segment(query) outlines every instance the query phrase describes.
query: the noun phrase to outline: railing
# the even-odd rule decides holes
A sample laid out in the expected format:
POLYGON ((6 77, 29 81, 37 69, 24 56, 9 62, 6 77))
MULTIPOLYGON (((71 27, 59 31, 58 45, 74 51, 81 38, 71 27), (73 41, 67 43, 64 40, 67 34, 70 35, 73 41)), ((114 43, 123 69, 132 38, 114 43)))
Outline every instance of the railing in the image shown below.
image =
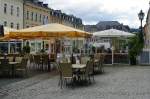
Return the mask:
MULTIPOLYGON (((128 53, 114 53, 114 64, 129 64, 129 57, 128 53)), ((105 54, 104 64, 112 64, 112 54, 111 53, 109 54, 105 54)))

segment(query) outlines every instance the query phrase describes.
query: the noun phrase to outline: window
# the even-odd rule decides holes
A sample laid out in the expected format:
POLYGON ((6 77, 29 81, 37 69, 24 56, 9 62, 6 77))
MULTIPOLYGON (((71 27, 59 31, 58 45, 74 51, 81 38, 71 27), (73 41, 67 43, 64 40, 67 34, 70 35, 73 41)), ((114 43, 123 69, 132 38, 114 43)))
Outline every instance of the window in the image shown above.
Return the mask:
POLYGON ((45 24, 45 15, 43 15, 43 24, 45 24))
POLYGON ((35 21, 37 21, 37 12, 35 15, 35 21))
POLYGON ((6 28, 7 24, 7 21, 4 21, 4 25, 6 28))
POLYGON ((31 12, 31 20, 33 20, 33 12, 31 12))
POLYGON ((4 4, 4 12, 6 15, 7 11, 7 4, 4 4))
POLYGON ((11 15, 13 15, 13 5, 11 5, 11 15))
POLYGON ((29 19, 29 11, 27 11, 26 18, 27 19, 29 19))
POLYGON ((18 22, 17 27, 18 30, 20 27, 18 22))
POLYGON ((14 26, 13 22, 12 24, 11 22, 10 27, 13 28, 14 26))
POLYGON ((42 19, 41 13, 39 17, 39 22, 41 22, 41 17, 42 19))
POLYGON ((17 9, 17 16, 19 17, 20 10, 18 6, 17 9))
POLYGON ((48 17, 47 15, 46 22, 47 24, 49 20, 48 21, 48 17))

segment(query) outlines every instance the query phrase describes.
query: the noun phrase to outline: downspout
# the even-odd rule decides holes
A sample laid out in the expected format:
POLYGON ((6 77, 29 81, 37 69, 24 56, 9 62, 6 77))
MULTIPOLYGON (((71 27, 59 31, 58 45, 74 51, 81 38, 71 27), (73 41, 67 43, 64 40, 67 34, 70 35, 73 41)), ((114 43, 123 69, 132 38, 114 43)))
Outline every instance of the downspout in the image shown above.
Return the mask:
POLYGON ((23 0, 23 28, 25 28, 25 0, 23 0))

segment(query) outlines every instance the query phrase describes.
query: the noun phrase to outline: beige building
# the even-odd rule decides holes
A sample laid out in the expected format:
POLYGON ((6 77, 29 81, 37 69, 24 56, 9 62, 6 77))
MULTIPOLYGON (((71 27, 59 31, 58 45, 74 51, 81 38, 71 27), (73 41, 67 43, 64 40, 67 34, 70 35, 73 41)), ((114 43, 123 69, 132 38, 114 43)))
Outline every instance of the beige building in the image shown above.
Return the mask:
POLYGON ((144 27, 144 33, 145 41, 143 51, 140 55, 139 59, 139 63, 142 64, 146 65, 144 64, 149 65, 150 63, 150 7, 147 14, 146 23, 144 27))
POLYGON ((51 9, 50 12, 50 19, 49 17, 50 20, 49 21, 53 23, 58 23, 72 27, 83 30, 84 29, 83 26, 82 19, 76 17, 72 15, 68 15, 65 13, 64 13, 60 10, 55 10, 51 9))
POLYGON ((147 15, 146 23, 144 27, 145 39, 145 49, 150 49, 150 8, 147 15))
POLYGON ((48 4, 42 4, 44 3, 37 0, 26 0, 24 3, 24 28, 32 27, 40 25, 42 25, 50 23, 49 20, 50 22, 49 17, 49 13, 50 9, 48 8, 48 4))
POLYGON ((58 23, 62 24, 76 28, 81 29, 83 30, 83 26, 82 21, 81 19, 76 17, 72 15, 67 15, 66 13, 62 13, 61 10, 54 10, 48 7, 48 4, 42 4, 44 3, 38 0, 25 0, 24 5, 24 28, 31 27, 35 26, 42 25, 50 23, 58 23))
POLYGON ((1 12, 0 17, 0 24, 5 26, 6 27, 14 28, 15 29, 19 29, 23 28, 23 0, 0 0, 0 14, 1 12))

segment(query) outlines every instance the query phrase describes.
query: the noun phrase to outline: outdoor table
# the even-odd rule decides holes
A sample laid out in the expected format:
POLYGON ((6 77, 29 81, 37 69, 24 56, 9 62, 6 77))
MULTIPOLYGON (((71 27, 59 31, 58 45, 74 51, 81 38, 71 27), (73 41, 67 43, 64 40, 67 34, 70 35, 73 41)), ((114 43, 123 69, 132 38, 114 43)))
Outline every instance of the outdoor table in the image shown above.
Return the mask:
POLYGON ((73 79, 76 81, 78 78, 78 82, 82 82, 80 80, 81 77, 80 76, 81 70, 86 68, 86 64, 72 64, 72 68, 75 75, 77 75, 77 79, 73 79))
POLYGON ((15 65, 21 63, 19 62, 9 62, 9 63, 12 67, 12 77, 14 77, 15 73, 14 74, 15 65))
POLYGON ((72 64, 72 68, 75 69, 82 69, 86 67, 86 64, 72 64))
POLYGON ((95 59, 94 62, 95 63, 99 62, 99 60, 97 59, 95 59))
POLYGON ((4 59, 4 57, 0 57, 0 59, 4 59))

